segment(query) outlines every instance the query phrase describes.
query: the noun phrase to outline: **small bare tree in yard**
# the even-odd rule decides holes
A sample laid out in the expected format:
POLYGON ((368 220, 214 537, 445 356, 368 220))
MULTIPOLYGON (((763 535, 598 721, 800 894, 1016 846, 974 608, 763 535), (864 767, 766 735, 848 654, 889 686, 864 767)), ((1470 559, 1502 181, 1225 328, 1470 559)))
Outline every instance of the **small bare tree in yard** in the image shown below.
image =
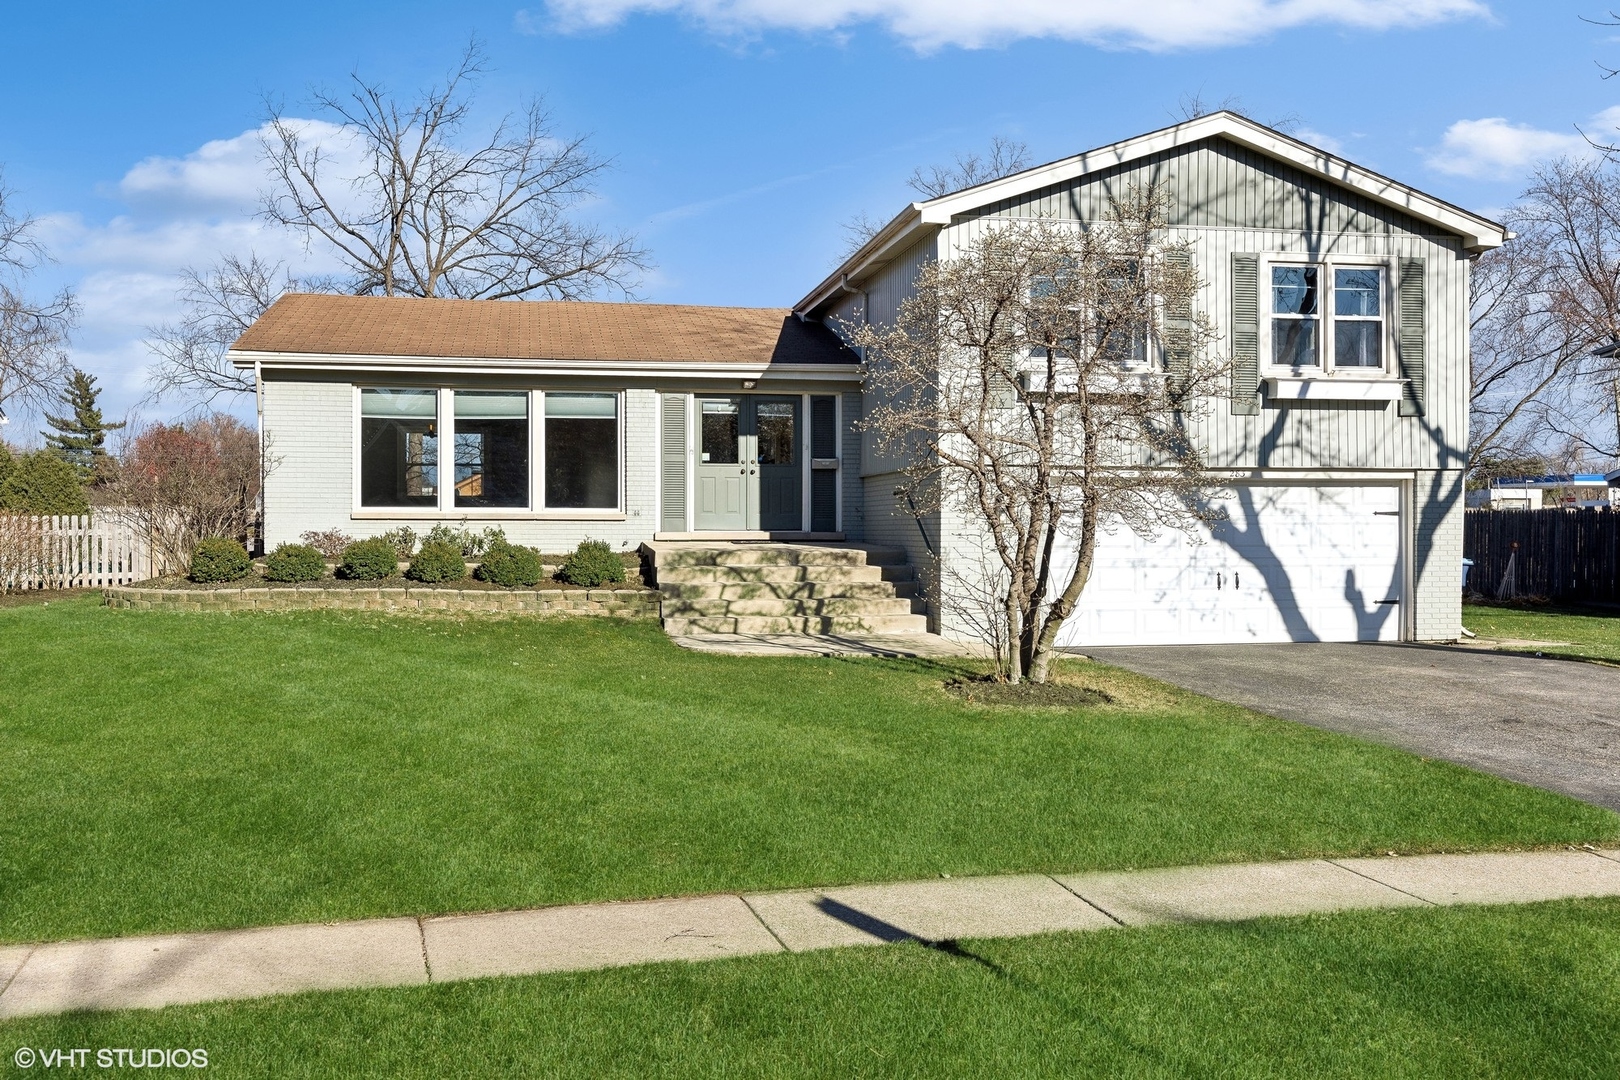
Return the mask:
POLYGON ((261 482, 260 447, 256 433, 230 415, 217 414, 183 424, 152 424, 129 438, 116 479, 108 486, 105 501, 152 540, 156 562, 169 566, 187 567, 199 541, 211 537, 228 537, 246 541, 255 522, 261 482))
POLYGON ((1159 528, 1191 529, 1207 516, 1205 494, 1220 485, 1210 475, 1189 426, 1223 388, 1226 365, 1209 357, 1213 325, 1194 305, 1201 285, 1188 248, 1167 238, 1162 197, 1135 190, 1114 202, 1108 219, 1084 227, 1047 220, 990 222, 960 252, 925 268, 892 326, 856 328, 879 403, 863 421, 883 452, 908 461, 903 492, 922 514, 938 508, 981 533, 992 579, 999 582, 999 628, 986 639, 1001 646, 1001 671, 1011 681, 1047 681, 1058 629, 1074 610, 1089 580, 1099 535, 1122 525, 1148 536, 1159 528))
POLYGON ((462 143, 470 111, 470 86, 483 70, 481 53, 471 46, 446 81, 407 105, 356 75, 349 94, 319 93, 315 105, 336 123, 340 134, 329 147, 308 141, 308 128, 273 109, 263 145, 274 183, 264 202, 265 217, 329 245, 348 268, 350 291, 359 294, 498 299, 523 298, 582 298, 607 288, 627 293, 646 258, 631 236, 606 232, 572 219, 573 211, 590 197, 609 162, 592 154, 583 137, 559 137, 550 114, 536 101, 516 120, 504 120, 485 136, 462 143), (360 162, 346 170, 334 160, 332 148, 345 140, 359 153, 360 162))
POLYGON ((185 268, 181 273, 182 284, 178 296, 186 311, 179 321, 149 328, 147 345, 157 360, 147 378, 153 400, 178 392, 209 404, 222 395, 253 394, 255 387, 252 373, 238 370, 225 357, 230 346, 284 293, 303 290, 324 291, 324 283, 303 282, 291 276, 282 265, 251 253, 245 258, 229 254, 207 269, 185 268))

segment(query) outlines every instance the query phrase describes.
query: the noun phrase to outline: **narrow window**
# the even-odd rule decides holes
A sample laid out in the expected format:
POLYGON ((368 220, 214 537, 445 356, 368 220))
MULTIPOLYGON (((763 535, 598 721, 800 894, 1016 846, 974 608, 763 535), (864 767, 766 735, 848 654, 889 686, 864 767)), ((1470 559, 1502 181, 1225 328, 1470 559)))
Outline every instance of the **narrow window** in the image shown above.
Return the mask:
POLYGON ((1334 363, 1336 367, 1381 368, 1382 364, 1383 321, 1381 310, 1381 271, 1376 268, 1336 269, 1334 273, 1334 363))
POLYGON ((367 507, 435 507, 438 503, 438 437, 437 392, 433 390, 364 388, 361 392, 361 505, 367 507))
POLYGON ((613 509, 618 508, 618 450, 617 395, 607 393, 546 393, 545 398, 545 499, 548 508, 613 509))
POLYGON ((455 503, 456 507, 527 507, 529 500, 529 445, 528 394, 520 392, 455 391, 454 465, 455 503))
POLYGON ((1301 367, 1318 365, 1318 269, 1314 267, 1276 266, 1272 268, 1272 314, 1271 327, 1273 364, 1280 366, 1301 367))
POLYGON ((700 446, 701 462, 707 464, 735 464, 739 462, 738 451, 740 428, 740 401, 734 398, 700 399, 700 446))

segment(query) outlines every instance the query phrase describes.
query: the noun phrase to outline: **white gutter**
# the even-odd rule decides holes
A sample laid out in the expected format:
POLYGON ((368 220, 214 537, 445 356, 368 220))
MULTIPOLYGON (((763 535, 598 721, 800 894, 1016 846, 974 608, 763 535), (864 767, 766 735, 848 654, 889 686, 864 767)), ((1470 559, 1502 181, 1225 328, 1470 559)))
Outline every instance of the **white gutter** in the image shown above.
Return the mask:
POLYGON ((333 371, 408 372, 490 375, 553 376, 582 376, 639 379, 792 379, 810 381, 858 382, 865 371, 860 364, 698 363, 622 361, 514 360, 503 358, 402 356, 363 356, 229 350, 226 357, 238 368, 254 367, 257 373, 264 368, 333 371))

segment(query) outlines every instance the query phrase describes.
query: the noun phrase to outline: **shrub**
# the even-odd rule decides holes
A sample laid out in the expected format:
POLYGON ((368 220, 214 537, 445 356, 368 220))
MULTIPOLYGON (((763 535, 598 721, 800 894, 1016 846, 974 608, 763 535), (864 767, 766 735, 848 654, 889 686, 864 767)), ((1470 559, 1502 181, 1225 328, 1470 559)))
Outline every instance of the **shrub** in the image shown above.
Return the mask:
POLYGON ((420 582, 433 583, 459 580, 466 576, 467 568, 460 548, 454 545, 430 540, 425 542, 415 556, 405 574, 407 578, 420 582))
POLYGON ((500 541, 492 545, 485 554, 476 574, 479 579, 507 588, 522 587, 531 587, 538 584, 544 576, 544 569, 538 552, 532 548, 500 541))
POLYGON ((318 580, 326 574, 325 556, 316 547, 305 544, 291 544, 283 543, 267 556, 265 566, 266 579, 277 582, 298 582, 318 580))
POLYGON ((469 558, 476 557, 498 544, 507 543, 503 530, 497 527, 487 527, 479 533, 474 533, 464 528, 457 529, 446 525, 436 525, 424 538, 423 543, 441 543, 456 546, 463 556, 469 558))
POLYGON ((398 571, 398 556, 395 546, 384 538, 373 538, 349 544, 343 551, 338 571, 342 577, 357 580, 380 580, 395 576, 398 571))
POLYGON ((354 542, 354 538, 337 529, 321 531, 306 531, 300 537, 304 544, 314 549, 328 560, 335 561, 340 558, 343 550, 350 544, 354 542))
POLYGON ((0 510, 39 515, 81 515, 89 512, 85 490, 74 467, 52 452, 42 450, 20 456, 13 459, 0 486, 0 510))
POLYGON ((564 561, 558 576, 564 581, 579 586, 595 586, 607 583, 619 583, 625 580, 624 566, 618 555, 603 541, 585 540, 564 561))
POLYGON ((246 577, 251 571, 252 563, 246 550, 241 543, 233 539, 220 537, 211 537, 201 540, 192 556, 189 576, 192 581, 203 583, 230 582, 246 577))
POLYGON ((411 527, 403 526, 383 533, 376 538, 392 545, 399 559, 410 559, 417 546, 417 535, 411 527))

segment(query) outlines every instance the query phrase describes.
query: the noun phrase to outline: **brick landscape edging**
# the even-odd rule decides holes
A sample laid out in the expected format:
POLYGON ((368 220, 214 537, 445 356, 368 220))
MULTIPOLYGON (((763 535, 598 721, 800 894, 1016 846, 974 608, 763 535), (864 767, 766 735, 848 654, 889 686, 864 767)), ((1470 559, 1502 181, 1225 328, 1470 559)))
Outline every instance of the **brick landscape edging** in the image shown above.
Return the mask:
POLYGON ((371 588, 226 588, 205 590, 165 589, 118 586, 103 589, 104 606, 123 609, 224 612, 247 611, 358 610, 401 613, 434 612, 602 615, 636 618, 657 618, 661 593, 645 588, 498 591, 386 586, 371 588))

